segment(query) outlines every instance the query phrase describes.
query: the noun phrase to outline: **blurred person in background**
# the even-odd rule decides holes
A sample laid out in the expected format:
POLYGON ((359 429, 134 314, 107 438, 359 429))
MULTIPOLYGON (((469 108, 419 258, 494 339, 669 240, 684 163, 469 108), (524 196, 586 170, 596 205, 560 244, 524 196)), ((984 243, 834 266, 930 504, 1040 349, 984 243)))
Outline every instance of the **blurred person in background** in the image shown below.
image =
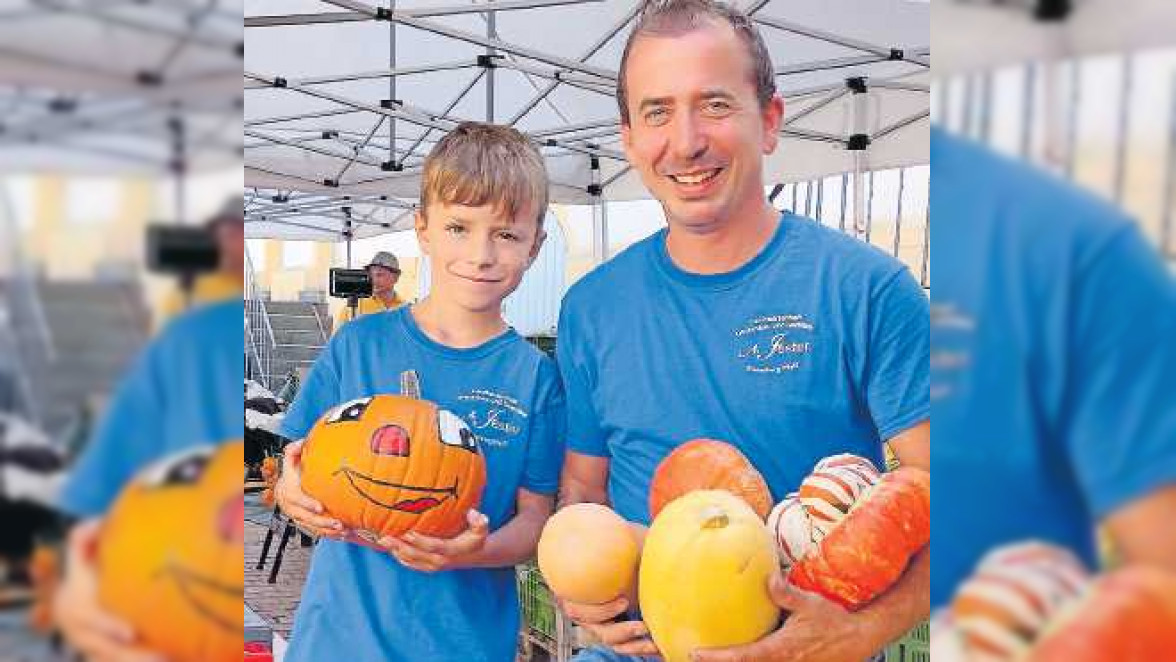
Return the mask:
POLYGON ((219 254, 219 265, 216 270, 197 277, 189 296, 180 286, 171 291, 158 309, 159 327, 186 309, 208 303, 241 298, 244 287, 244 256, 245 244, 244 231, 243 196, 236 196, 228 200, 206 223, 206 227, 214 234, 219 254))
POLYGON ((1028 165, 1012 161, 936 128, 931 132, 933 252, 940 266, 932 293, 932 406, 937 426, 932 461, 941 479, 934 500, 932 535, 935 547, 931 579, 932 607, 943 606, 988 551, 1007 544, 1039 539, 1072 550, 1092 570, 1099 567, 1096 527, 1102 524, 1123 564, 1152 563, 1176 572, 1176 399, 1176 285, 1136 224, 1108 203, 1028 165))
POLYGON ((102 609, 98 602, 94 562, 102 517, 124 486, 143 468, 164 457, 189 448, 238 440, 242 434, 242 404, 240 386, 243 380, 241 324, 245 312, 240 298, 200 306, 173 319, 137 359, 121 382, 100 423, 69 476, 59 507, 80 522, 73 527, 68 542, 66 575, 55 603, 55 620, 70 645, 91 660, 150 660, 156 657, 136 646, 131 628, 102 609))
POLYGON ((397 309, 406 303, 395 290, 401 271, 397 257, 389 252, 380 250, 365 267, 372 282, 372 297, 358 299, 357 308, 353 311, 348 305, 341 308, 335 317, 334 330, 335 332, 354 317, 397 309))

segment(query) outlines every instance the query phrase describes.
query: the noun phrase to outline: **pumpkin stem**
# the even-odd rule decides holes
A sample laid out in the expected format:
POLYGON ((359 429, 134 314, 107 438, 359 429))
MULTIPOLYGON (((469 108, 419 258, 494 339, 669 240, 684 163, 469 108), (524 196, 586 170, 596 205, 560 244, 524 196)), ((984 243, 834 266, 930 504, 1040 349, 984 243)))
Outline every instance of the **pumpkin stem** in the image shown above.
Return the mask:
POLYGON ((702 528, 707 529, 718 529, 725 528, 729 523, 729 518, 726 512, 717 506, 712 506, 705 509, 702 514, 703 518, 702 528))

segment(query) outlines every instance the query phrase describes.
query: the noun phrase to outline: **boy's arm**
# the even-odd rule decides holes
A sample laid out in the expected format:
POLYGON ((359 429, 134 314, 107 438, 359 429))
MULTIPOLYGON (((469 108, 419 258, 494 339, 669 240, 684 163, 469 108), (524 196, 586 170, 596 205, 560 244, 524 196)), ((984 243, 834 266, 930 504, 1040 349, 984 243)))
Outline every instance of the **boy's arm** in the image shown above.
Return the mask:
POLYGON ((554 509, 554 496, 539 494, 520 487, 517 493, 515 516, 493 534, 488 534, 488 522, 486 516, 471 509, 468 519, 470 525, 466 531, 451 539, 436 538, 410 532, 399 538, 388 536, 379 541, 404 566, 427 572, 478 567, 485 568, 514 566, 533 557, 543 526, 554 509))

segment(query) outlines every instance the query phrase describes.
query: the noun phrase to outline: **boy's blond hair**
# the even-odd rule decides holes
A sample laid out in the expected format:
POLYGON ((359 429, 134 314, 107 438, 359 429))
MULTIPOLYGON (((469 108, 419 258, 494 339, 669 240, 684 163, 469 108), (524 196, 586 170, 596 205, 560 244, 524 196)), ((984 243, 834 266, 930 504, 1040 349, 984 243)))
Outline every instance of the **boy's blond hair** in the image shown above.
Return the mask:
POLYGON ((423 216, 428 206, 436 202, 473 206, 492 205, 512 220, 535 204, 537 228, 541 231, 548 204, 548 180, 543 158, 533 144, 520 132, 510 127, 476 122, 463 122, 438 142, 425 160, 422 178, 420 203, 423 216))

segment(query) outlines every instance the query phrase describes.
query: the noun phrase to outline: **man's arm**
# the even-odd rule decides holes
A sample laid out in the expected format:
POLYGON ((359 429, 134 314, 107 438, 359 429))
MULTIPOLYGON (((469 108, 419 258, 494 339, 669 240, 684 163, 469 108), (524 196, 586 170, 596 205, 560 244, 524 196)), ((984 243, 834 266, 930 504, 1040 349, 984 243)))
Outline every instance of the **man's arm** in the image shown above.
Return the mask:
MULTIPOLYGON (((771 593, 778 606, 791 614, 780 629, 757 642, 744 646, 700 652, 695 662, 861 662, 929 617, 930 587, 930 549, 925 547, 913 560, 901 578, 886 592, 859 611, 850 612, 818 596, 800 591, 790 586, 779 576, 772 579, 771 593)), ((929 470, 930 422, 924 421, 895 435, 887 442, 903 465, 929 470)))
POLYGON ((1176 527, 1171 525, 1172 513, 1176 513, 1176 484, 1159 489, 1118 509, 1105 518, 1104 523, 1123 564, 1152 564, 1176 573, 1176 527))
POLYGON ((560 481, 560 486, 557 509, 573 504, 586 502, 610 505, 607 487, 610 463, 609 458, 589 455, 568 450, 565 455, 565 459, 560 481))
POLYGON ((903 466, 919 468, 929 472, 930 468, 930 420, 925 420, 912 427, 897 434, 887 442, 893 452, 903 466))

